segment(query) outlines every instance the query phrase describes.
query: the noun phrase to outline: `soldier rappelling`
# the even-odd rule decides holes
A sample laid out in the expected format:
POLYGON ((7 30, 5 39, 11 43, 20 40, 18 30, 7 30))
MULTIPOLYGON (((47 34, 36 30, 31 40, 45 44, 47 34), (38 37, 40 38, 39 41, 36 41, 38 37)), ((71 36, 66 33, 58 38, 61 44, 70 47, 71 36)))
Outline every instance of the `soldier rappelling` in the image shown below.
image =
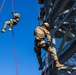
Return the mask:
POLYGON ((35 41, 35 45, 34 50, 37 56, 38 61, 39 65, 39 70, 41 70, 43 68, 41 54, 41 48, 42 48, 47 51, 51 53, 51 55, 55 61, 56 65, 56 67, 60 67, 64 66, 64 64, 60 64, 57 56, 53 49, 50 47, 51 40, 51 36, 49 30, 48 32, 48 28, 51 26, 46 22, 41 25, 43 26, 38 26, 34 31, 35 41), (47 42, 46 43, 45 38, 47 38, 47 42))
POLYGON ((9 20, 11 21, 6 21, 2 30, 1 31, 1 32, 5 32, 6 31, 6 27, 9 26, 10 26, 9 31, 11 31, 13 26, 17 25, 17 24, 20 19, 20 14, 18 13, 14 13, 12 11, 13 18, 9 20))

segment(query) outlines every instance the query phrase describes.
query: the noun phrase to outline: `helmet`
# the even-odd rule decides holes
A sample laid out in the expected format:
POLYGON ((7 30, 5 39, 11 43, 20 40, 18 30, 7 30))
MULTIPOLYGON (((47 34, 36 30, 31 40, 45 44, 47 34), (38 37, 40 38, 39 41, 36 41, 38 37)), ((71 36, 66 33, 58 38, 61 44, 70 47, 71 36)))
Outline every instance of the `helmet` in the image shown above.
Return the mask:
POLYGON ((20 14, 19 13, 15 13, 17 14, 14 14, 14 16, 20 18, 20 14))
POLYGON ((49 23, 46 22, 42 24, 44 25, 44 26, 48 28, 50 27, 49 23))

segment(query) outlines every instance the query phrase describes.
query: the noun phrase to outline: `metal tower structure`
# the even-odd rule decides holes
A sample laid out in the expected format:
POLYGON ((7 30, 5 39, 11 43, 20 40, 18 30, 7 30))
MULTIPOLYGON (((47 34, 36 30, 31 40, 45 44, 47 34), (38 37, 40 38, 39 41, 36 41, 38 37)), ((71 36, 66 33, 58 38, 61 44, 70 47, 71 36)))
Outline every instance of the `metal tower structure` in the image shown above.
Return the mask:
POLYGON ((41 22, 39 23, 44 23, 42 22, 46 21, 50 24, 50 28, 49 29, 52 36, 52 43, 51 45, 52 47, 56 52, 58 56, 60 63, 64 63, 65 65, 64 67, 56 68, 54 64, 55 64, 55 63, 49 53, 44 54, 43 59, 43 66, 42 75, 76 75, 76 0, 38 0, 38 4, 40 5, 40 17, 39 15, 38 20, 41 22))

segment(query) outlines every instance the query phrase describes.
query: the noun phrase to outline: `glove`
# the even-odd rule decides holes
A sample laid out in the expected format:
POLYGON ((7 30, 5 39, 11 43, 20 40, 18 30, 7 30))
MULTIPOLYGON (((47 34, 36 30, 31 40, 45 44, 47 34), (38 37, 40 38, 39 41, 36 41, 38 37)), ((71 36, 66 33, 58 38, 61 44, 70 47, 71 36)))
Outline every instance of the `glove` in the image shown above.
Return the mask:
POLYGON ((47 41, 47 45, 49 46, 50 45, 50 41, 47 41))
POLYGON ((14 12, 11 13, 14 14, 14 12))

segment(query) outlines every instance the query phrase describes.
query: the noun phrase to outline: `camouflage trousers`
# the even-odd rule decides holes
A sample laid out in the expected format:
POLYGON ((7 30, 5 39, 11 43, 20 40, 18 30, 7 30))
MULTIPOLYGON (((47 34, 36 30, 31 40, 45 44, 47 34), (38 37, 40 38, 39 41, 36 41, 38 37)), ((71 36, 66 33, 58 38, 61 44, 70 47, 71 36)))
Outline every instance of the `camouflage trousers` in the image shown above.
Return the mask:
POLYGON ((15 25, 16 25, 17 21, 13 19, 10 19, 10 21, 6 21, 4 25, 3 29, 7 29, 5 28, 9 25, 11 27, 15 25))
POLYGON ((53 49, 49 46, 48 46, 46 42, 42 39, 43 40, 35 40, 35 45, 34 49, 35 53, 37 53, 38 60, 40 63, 41 59, 41 48, 42 48, 47 51, 50 52, 51 56, 55 59, 53 60, 58 60, 58 58, 56 54, 53 49), (40 59, 39 60, 39 58, 40 58, 40 59))

